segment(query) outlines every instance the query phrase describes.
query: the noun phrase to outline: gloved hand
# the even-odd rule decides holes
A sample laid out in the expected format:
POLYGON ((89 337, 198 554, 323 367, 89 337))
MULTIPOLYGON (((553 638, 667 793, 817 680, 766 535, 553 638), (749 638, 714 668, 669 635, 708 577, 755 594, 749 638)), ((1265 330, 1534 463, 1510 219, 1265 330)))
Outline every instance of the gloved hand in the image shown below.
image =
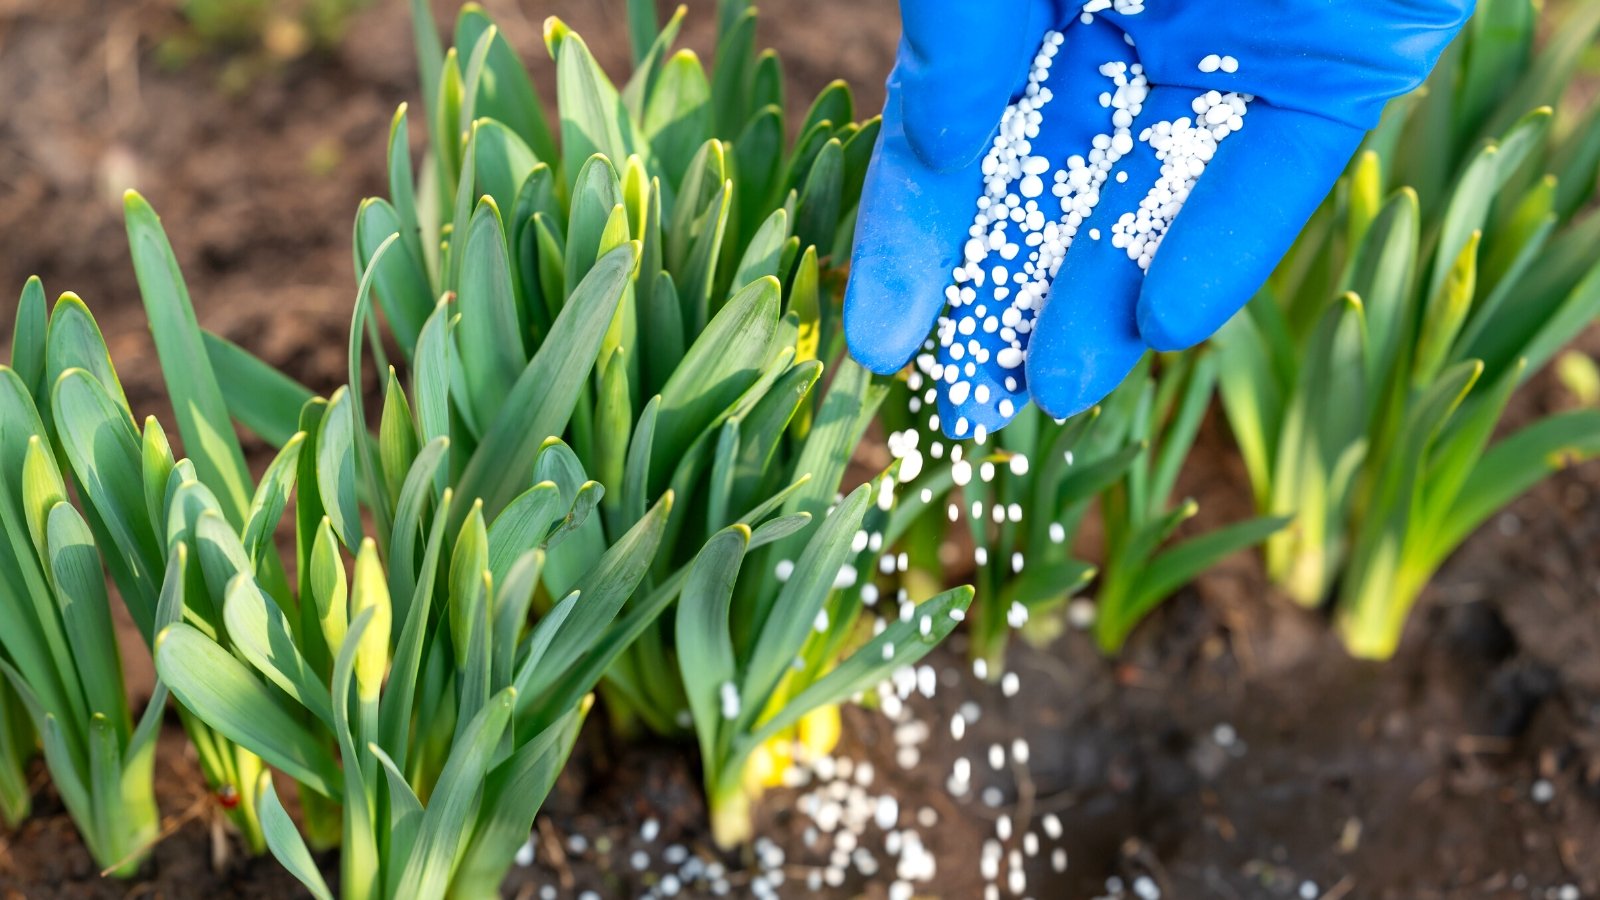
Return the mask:
POLYGON ((845 332, 853 356, 870 370, 890 375, 924 351, 919 367, 939 380, 939 425, 954 438, 1001 428, 1030 398, 1058 419, 1089 409, 1119 384, 1147 348, 1178 351, 1206 339, 1258 290, 1338 177, 1388 100, 1418 87, 1471 13, 1472 0, 901 0, 904 34, 859 215, 852 275, 845 302, 845 332), (1008 194, 1018 202, 998 216, 1008 194), (932 350, 922 351, 937 320, 932 350), (991 241, 1000 217, 1007 228, 991 241), (997 138, 1003 113, 1011 120, 997 138))

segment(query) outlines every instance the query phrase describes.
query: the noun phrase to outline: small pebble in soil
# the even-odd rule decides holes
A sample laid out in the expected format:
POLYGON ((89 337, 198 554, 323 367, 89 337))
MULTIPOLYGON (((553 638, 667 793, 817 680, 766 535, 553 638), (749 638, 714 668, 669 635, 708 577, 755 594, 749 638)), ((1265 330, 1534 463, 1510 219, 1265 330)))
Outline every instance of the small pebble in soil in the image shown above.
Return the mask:
POLYGON ((1549 780, 1541 778, 1532 783, 1530 794, 1532 801, 1541 805, 1549 803, 1554 798, 1555 790, 1553 785, 1549 780))
POLYGON ((1097 616, 1097 610, 1093 601, 1083 598, 1079 598, 1072 601, 1068 606, 1067 615, 1069 624, 1074 628, 1080 631, 1087 631, 1093 627, 1097 616))
POLYGON ((1225 722, 1217 724, 1212 730, 1212 741, 1219 747, 1226 749, 1233 747, 1237 740, 1237 730, 1230 724, 1225 722))
POLYGON ((1160 900, 1162 893, 1153 879, 1146 875, 1142 875, 1137 877, 1133 883, 1133 892, 1142 900, 1160 900))
POLYGON ((1320 889, 1316 882, 1309 880, 1305 880, 1300 884, 1298 894, 1301 900, 1316 900, 1320 895, 1320 889))

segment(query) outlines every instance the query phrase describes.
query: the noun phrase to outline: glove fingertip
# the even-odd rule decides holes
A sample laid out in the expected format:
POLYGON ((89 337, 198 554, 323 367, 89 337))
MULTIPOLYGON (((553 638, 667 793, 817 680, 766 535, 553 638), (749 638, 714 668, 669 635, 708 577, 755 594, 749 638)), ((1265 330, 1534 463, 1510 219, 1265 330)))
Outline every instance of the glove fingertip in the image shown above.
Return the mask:
POLYGON ((1176 352, 1185 350, 1205 340, 1226 322, 1237 308, 1236 304, 1223 299, 1204 299, 1195 297, 1196 288, 1190 284, 1183 288, 1183 306, 1170 301, 1174 294, 1165 288, 1159 273, 1147 282, 1141 295, 1136 314, 1138 330, 1146 345, 1157 352, 1176 352), (1194 310, 1214 311, 1214 315, 1196 315, 1194 310))
POLYGON ((908 363, 925 340, 929 325, 911 310, 904 308, 896 309, 886 296, 880 279, 874 276, 871 263, 858 261, 847 288, 844 306, 844 332, 849 353, 863 367, 876 374, 886 376, 896 373, 908 363))
POLYGON ((1142 357, 1145 348, 1119 345, 1080 360, 1080 364, 1070 370, 1040 365, 1037 372, 1030 357, 1029 376, 1033 389, 1033 401, 1048 415, 1058 420, 1071 418, 1089 410, 1118 388, 1142 357))

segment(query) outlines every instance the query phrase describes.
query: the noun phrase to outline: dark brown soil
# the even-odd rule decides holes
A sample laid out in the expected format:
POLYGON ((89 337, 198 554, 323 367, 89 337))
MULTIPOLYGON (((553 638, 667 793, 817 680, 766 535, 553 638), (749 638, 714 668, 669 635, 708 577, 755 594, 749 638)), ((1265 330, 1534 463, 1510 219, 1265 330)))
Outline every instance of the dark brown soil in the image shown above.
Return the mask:
MULTIPOLYGON (((1048 811, 1061 816, 1070 866, 1057 876, 1042 856, 1027 860, 1029 897, 1086 898, 1106 892, 1106 878, 1148 876, 1170 898, 1296 897, 1308 880, 1324 898, 1544 898, 1568 884, 1593 897, 1600 886, 1600 528, 1600 473, 1591 467, 1553 479, 1495 521, 1446 567, 1415 617, 1399 660, 1385 667, 1348 660, 1319 616, 1290 608, 1264 586, 1254 560, 1244 556, 1204 578, 1141 627, 1121 661, 1103 661, 1080 634, 1012 655, 1024 689, 1015 699, 968 678, 911 707, 932 729, 917 769, 899 769, 889 725, 878 713, 849 710, 841 756, 870 761, 906 806, 934 806, 940 824, 922 831, 940 871, 922 896, 980 898, 979 853, 1004 812, 1025 832, 1048 811), (999 787, 1001 807, 950 799, 943 784, 957 756, 972 759, 976 787, 999 787), (986 747, 1023 736, 1033 750, 1025 776, 987 768, 986 747), (961 742, 951 740, 945 722, 968 699, 985 711, 961 742)), ((137 186, 164 215, 203 321, 323 391, 339 381, 352 292, 348 226, 360 197, 384 190, 381 153, 393 107, 414 97, 409 29, 395 1, 360 15, 335 55, 290 62, 235 93, 222 88, 225 59, 204 57, 175 72, 158 68, 149 51, 178 25, 170 0, 0 0, 0 287, 40 273, 49 291, 77 290, 98 313, 134 405, 159 414, 164 403, 125 248, 118 205, 122 187, 137 186)), ((631 854, 676 842, 711 857, 689 748, 625 745, 608 737, 598 715, 540 822, 535 865, 515 870, 508 895, 536 898, 542 886, 634 898, 660 879, 634 870, 631 854), (642 841, 641 823, 659 821, 659 839, 642 841)), ((214 830, 215 813, 175 728, 163 741, 158 790, 171 833, 156 849, 146 878, 120 885, 99 879, 41 772, 35 817, 0 844, 0 897, 295 897, 295 885, 270 862, 242 860, 214 830)), ((878 104, 895 37, 896 9, 888 0, 773 0, 765 12, 763 36, 784 50, 794 107, 835 76, 851 80, 865 109, 878 104)), ((619 2, 490 0, 489 9, 548 86, 539 22, 553 12, 583 31, 610 70, 621 71, 624 47, 619 2)), ((1213 422, 1187 479, 1212 524, 1249 513, 1227 436, 1213 422)), ((793 878, 812 866, 793 792, 775 791, 759 812, 762 831, 786 849, 793 878)), ((1516 401, 1523 418, 1567 402, 1559 388, 1541 378, 1516 401)), ((709 59, 711 0, 692 2, 686 41, 709 59)), ((888 878, 822 895, 884 897, 888 878)), ((943 670, 963 669, 957 645, 934 660, 943 670)))

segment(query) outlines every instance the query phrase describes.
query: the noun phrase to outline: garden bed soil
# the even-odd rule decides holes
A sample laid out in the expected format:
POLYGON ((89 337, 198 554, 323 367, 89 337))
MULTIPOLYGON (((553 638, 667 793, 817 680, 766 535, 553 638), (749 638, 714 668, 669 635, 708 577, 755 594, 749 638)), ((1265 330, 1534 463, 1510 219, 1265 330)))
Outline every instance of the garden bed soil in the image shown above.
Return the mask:
MULTIPOLYGON (((915 768, 901 769, 895 726, 879 711, 847 709, 840 758, 874 765, 874 790, 898 797, 904 820, 938 821, 918 830, 938 866, 920 897, 981 898, 983 846, 1007 814, 1015 831, 1008 851, 1052 812, 1064 829, 1025 863, 1028 897, 1087 898, 1106 893, 1108 877, 1170 897, 1553 898, 1600 893, 1600 556, 1600 473, 1592 466, 1557 476, 1492 522, 1447 565, 1412 620, 1399 660, 1385 666, 1349 660, 1320 616, 1293 608, 1265 586, 1255 559, 1244 555, 1202 578, 1140 628, 1119 661, 1102 660, 1084 635, 1068 631, 1046 648, 1017 647, 1010 661, 1022 687, 1014 696, 965 676, 959 640, 931 657, 942 685, 932 699, 913 698, 906 713, 928 727, 915 768), (1028 764, 989 768, 990 744, 1027 740, 1028 764), (945 783, 961 757, 972 762, 973 790, 958 800, 945 783), (982 711, 958 742, 946 724, 968 702, 982 711), (1061 874, 1048 861, 1058 845, 1070 861, 1061 874)), ((151 63, 151 47, 178 25, 167 2, 0 0, 0 81, 8 95, 0 142, 0 286, 40 273, 49 291, 77 290, 95 309, 136 409, 166 411, 121 229, 120 189, 133 184, 164 214, 202 321, 324 392, 340 382, 352 289, 348 226, 359 198, 385 190, 381 151, 394 105, 414 98, 409 30, 395 2, 356 16, 349 39, 331 57, 302 59, 261 76, 242 94, 222 88, 220 56, 168 72, 151 63)), ((673 843, 712 858, 692 757, 686 745, 622 743, 595 717, 539 822, 533 865, 516 868, 506 894, 629 897, 663 889, 664 849, 673 843)), ((41 770, 34 818, 0 840, 0 897, 295 897, 295 883, 270 861, 243 859, 225 836, 175 722, 162 738, 157 789, 168 831, 142 876, 124 884, 100 879, 41 770)), ((763 38, 782 41, 794 107, 835 76, 851 80, 865 109, 877 106, 897 27, 893 3, 774 1, 763 12, 763 38)), ((585 33, 609 70, 620 71, 625 51, 619 3, 507 1, 487 6, 548 87, 538 22, 554 11, 585 33)), ((1185 483, 1202 504, 1201 528, 1248 515, 1243 476, 1220 422, 1209 422, 1185 483)), ((802 790, 775 790, 757 810, 758 830, 782 850, 789 897, 827 857, 810 846, 802 790)), ((1550 378, 1539 378, 1517 398, 1514 416, 1525 419, 1570 402, 1550 378)), ((685 39, 709 59, 710 2, 693 2, 685 39)), ((818 896, 888 896, 888 872, 820 891, 818 896)), ((734 895, 748 891, 750 855, 727 857, 734 895)), ((143 671, 132 690, 148 692, 148 662, 135 639, 124 643, 143 671)))

